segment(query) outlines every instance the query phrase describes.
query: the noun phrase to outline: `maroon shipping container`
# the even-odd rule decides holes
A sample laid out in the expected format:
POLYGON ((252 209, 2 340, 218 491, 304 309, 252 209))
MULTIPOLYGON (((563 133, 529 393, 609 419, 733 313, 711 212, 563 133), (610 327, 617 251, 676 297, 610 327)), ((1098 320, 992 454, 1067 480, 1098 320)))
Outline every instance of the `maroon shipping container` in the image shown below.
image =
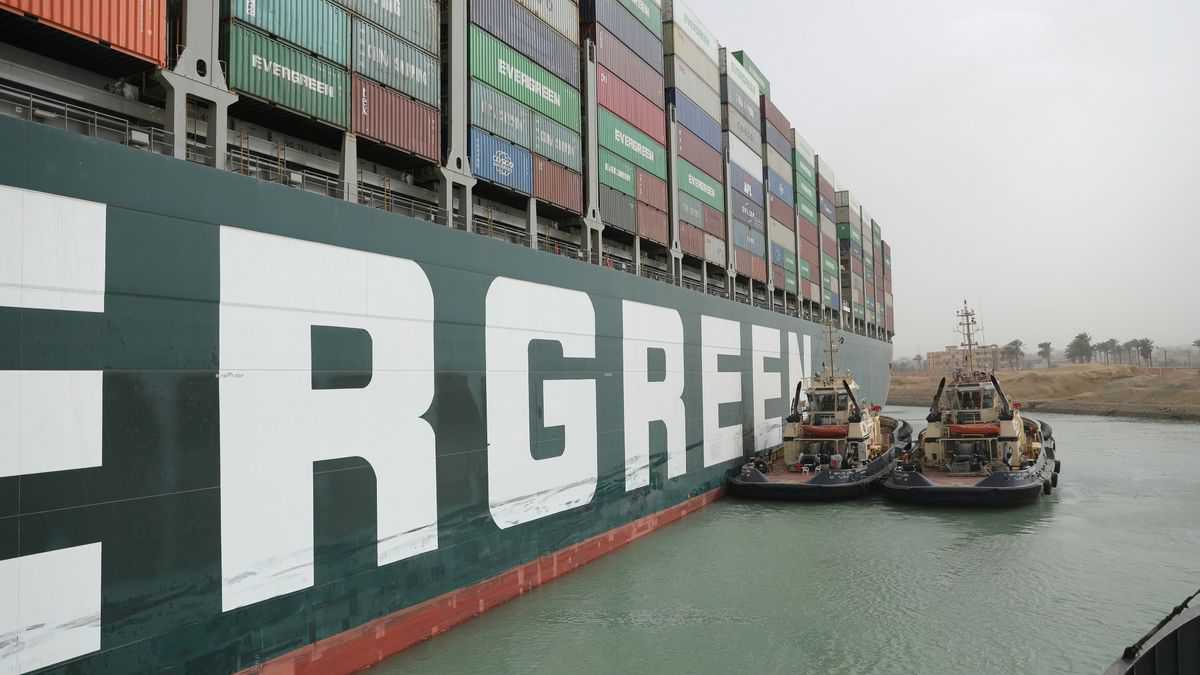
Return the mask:
POLYGON ((725 217, 722 212, 703 204, 704 231, 722 240, 726 240, 726 232, 725 217))
POLYGON ((637 221, 638 233, 641 237, 650 239, 664 245, 669 245, 668 235, 669 231, 667 214, 646 204, 637 203, 637 221))
POLYGON ((668 207, 668 186, 666 182, 638 168, 636 172, 636 182, 637 200, 641 202, 652 206, 661 211, 666 211, 668 207))
POLYGON ((585 35, 593 39, 596 46, 597 62, 648 99, 652 103, 659 108, 665 110, 664 78, 631 50, 600 25, 592 24, 585 30, 585 35))
POLYGON ((404 150, 433 161, 440 160, 440 112, 391 89, 386 88, 356 74, 352 81, 352 129, 355 134, 404 150))
POLYGON ((580 175, 561 165, 534 153, 533 180, 533 194, 537 199, 557 206, 574 213, 582 213, 582 180, 580 175))
POLYGON ((819 229, 816 224, 809 221, 801 214, 797 214, 796 220, 801 238, 813 243, 815 245, 819 240, 819 229))
POLYGON ((666 145, 666 122, 664 109, 656 106, 644 96, 603 66, 597 66, 597 102, 652 138, 660 144, 666 145))
POLYGON ((742 248, 735 246, 735 267, 737 274, 747 277, 751 276, 752 268, 751 260, 753 256, 751 252, 742 248))
POLYGON ((722 155, 681 124, 677 124, 678 152, 679 156, 719 182, 724 183, 722 155))
POLYGON ((679 227, 679 240, 680 246, 683 252, 699 258, 703 258, 705 254, 705 247, 704 230, 684 222, 680 222, 679 227))
POLYGON ((789 230, 795 230, 795 213, 793 207, 778 198, 772 193, 768 192, 769 212, 772 219, 783 225, 789 230))
POLYGON ((166 25, 167 15, 166 0, 110 0, 85 2, 77 0, 66 2, 62 0, 0 0, 0 9, 6 9, 19 15, 34 17, 41 23, 116 50, 161 67, 166 66, 166 25))
POLYGON ((837 240, 831 237, 822 235, 823 252, 827 255, 837 258, 839 255, 837 240))
POLYGON ((756 256, 752 256, 750 261, 751 263, 751 277, 757 281, 766 282, 767 278, 766 277, 767 263, 765 258, 761 258, 756 256))
POLYGON ((781 265, 771 264, 771 282, 774 287, 778 289, 783 289, 785 286, 786 273, 784 268, 781 265))
POLYGON ((794 147, 794 132, 790 123, 778 108, 772 103, 766 95, 760 97, 760 108, 765 119, 782 135, 786 138, 790 138, 794 147))
POLYGON ((864 282, 864 297, 869 297, 874 298, 875 294, 874 284, 864 282))
POLYGON ((818 192, 822 195, 831 203, 836 203, 835 196, 835 192, 832 184, 823 175, 818 175, 818 192))
POLYGON ((854 256, 850 256, 851 268, 851 272, 861 276, 863 273, 863 264, 861 258, 854 256))
POLYGON ((888 294, 892 294, 892 285, 890 279, 885 278, 884 283, 884 291, 885 295, 888 294))
POLYGON ((819 287, 817 283, 809 281, 801 280, 799 285, 802 286, 804 298, 811 301, 820 301, 819 294, 819 287))

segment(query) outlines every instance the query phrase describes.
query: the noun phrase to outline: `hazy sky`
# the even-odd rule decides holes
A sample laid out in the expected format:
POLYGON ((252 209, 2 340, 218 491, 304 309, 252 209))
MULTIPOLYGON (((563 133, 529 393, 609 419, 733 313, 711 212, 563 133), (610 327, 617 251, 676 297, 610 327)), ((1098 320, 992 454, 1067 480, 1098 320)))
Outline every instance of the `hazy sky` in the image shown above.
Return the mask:
POLYGON ((953 313, 964 297, 977 307, 989 343, 1021 338, 1029 346, 1048 339, 1060 350, 1080 330, 1100 339, 1148 337, 1160 344, 1186 344, 1200 337, 1200 11, 1200 1, 1153 2, 986 0, 827 1, 795 0, 689 0, 724 46, 746 50, 772 82, 772 98, 802 135, 834 168, 842 189, 850 189, 880 225, 893 248, 897 359, 957 342, 953 313))

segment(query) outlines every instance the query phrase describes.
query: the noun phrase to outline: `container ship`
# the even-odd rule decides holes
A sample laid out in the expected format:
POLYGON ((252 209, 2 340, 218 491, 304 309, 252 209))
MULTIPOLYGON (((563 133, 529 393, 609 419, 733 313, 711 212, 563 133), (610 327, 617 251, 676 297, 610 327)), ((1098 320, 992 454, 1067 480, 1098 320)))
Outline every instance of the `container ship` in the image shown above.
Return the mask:
POLYGON ((677 1, 636 0, 119 0, 88 2, 0 1, 0 673, 347 672, 362 669, 680 518, 719 497, 723 477, 745 457, 780 442, 789 395, 816 369, 811 348, 829 321, 844 335, 839 362, 853 372, 866 403, 886 400, 894 325, 890 249, 875 221, 776 105, 766 73, 745 51, 726 48, 697 14, 677 1))

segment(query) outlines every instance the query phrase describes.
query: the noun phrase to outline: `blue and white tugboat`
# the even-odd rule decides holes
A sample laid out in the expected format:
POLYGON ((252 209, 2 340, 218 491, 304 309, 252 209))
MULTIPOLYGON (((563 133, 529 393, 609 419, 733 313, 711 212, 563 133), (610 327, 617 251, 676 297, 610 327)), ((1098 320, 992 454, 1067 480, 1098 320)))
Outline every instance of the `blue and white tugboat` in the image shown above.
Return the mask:
POLYGON ((802 383, 797 386, 785 425, 782 445, 757 454, 729 477, 730 494, 748 498, 790 501, 832 501, 862 496, 893 470, 898 449, 911 445, 911 427, 906 421, 880 415, 880 406, 859 403, 857 383, 849 372, 839 373, 835 365, 837 346, 834 342, 832 324, 827 324, 829 343, 822 373, 811 378, 807 387, 802 383))
POLYGON ((901 452, 895 470, 882 484, 890 498, 916 503, 953 506, 1007 506, 1031 503, 1057 486, 1061 462, 1055 458, 1055 444, 1050 425, 1021 415, 1020 404, 1010 402, 994 373, 977 367, 975 361, 975 313, 965 305, 957 314, 964 337, 964 363, 947 378, 942 379, 932 401, 926 428, 919 436, 914 449, 901 452))

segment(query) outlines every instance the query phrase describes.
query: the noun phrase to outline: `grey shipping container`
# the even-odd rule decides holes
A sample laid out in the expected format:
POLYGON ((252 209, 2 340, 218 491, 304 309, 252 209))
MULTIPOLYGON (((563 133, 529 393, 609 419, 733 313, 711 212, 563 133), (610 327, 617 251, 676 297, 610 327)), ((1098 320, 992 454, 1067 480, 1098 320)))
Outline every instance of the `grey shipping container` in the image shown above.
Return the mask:
POLYGON ((781 175, 790 179, 793 174, 792 168, 790 163, 772 147, 768 145, 765 148, 765 157, 767 167, 781 175))
POLYGON ((440 53, 440 16, 438 0, 339 0, 340 4, 345 6, 427 52, 436 56, 440 53))
POLYGON ((656 35, 651 31, 617 0, 583 0, 582 9, 582 18, 585 23, 597 23, 605 27, 659 74, 663 73, 662 43, 656 35))
POLYGON ((720 119, 720 110, 721 102, 719 92, 708 84, 681 58, 675 55, 668 55, 664 57, 665 69, 665 84, 667 88, 675 88, 680 90, 697 104, 702 110, 715 119, 720 119))
POLYGON ((353 24, 353 47, 352 70, 376 81, 405 93, 434 107, 440 107, 440 92, 441 78, 439 62, 427 53, 368 22, 355 18, 353 24))
POLYGON ((633 197, 606 186, 601 185, 598 193, 601 219, 605 225, 614 227, 630 233, 636 233, 636 205, 633 197))
POLYGON ((477 80, 471 79, 470 84, 471 111, 469 123, 526 148, 531 148, 532 131, 531 110, 525 105, 477 80))
POLYGON ((694 12, 684 4, 673 0, 664 0, 662 14, 664 23, 678 23, 687 33, 690 39, 694 40, 696 44, 703 48, 705 56, 714 63, 718 63, 719 57, 719 44, 713 34, 694 12))
POLYGON ((580 40, 579 26, 580 22, 579 9, 577 3, 571 0, 518 0, 518 2, 527 8, 557 31, 577 45, 580 40))
POLYGON ((677 194, 677 199, 676 203, 678 211, 677 217, 681 220, 690 223, 697 227, 703 227, 704 223, 704 218, 703 203, 681 190, 677 194))
POLYGON ((572 169, 576 172, 581 172, 581 164, 582 156, 580 135, 540 114, 535 112, 532 115, 532 132, 531 149, 536 153, 572 169))
POLYGON ((760 125, 760 114, 757 102, 751 103, 751 96, 727 76, 721 76, 721 93, 722 101, 726 102, 756 127, 760 125))
POLYGON ((750 122, 727 104, 723 108, 723 128, 728 130, 757 153, 761 152, 762 140, 760 127, 750 122))
MULTIPOLYGON (((792 146, 790 141, 778 131, 769 123, 764 122, 761 126, 762 131, 764 131, 763 138, 765 142, 784 156, 791 156, 792 152, 792 146)), ((792 173, 790 165, 786 173, 792 173)))
POLYGON ((663 46, 665 54, 673 54, 683 59, 701 78, 713 88, 720 90, 720 73, 718 63, 715 57, 709 58, 706 54, 688 35, 677 23, 664 23, 663 46))
POLYGON ((471 21, 483 28, 575 88, 579 89, 580 77, 580 58, 579 47, 514 0, 471 0, 471 21))
POLYGON ((716 264, 723 265, 726 263, 726 242, 706 232, 705 237, 705 256, 708 261, 716 264))
POLYGON ((350 16, 346 11, 328 0, 227 0, 220 3, 222 18, 233 18, 254 26, 262 31, 343 66, 349 65, 349 28, 350 16))
POLYGON ((526 195, 532 193, 532 156, 528 150, 474 127, 470 127, 471 166, 475 175, 485 180, 526 195))
POLYGON ((760 230, 765 226, 765 210, 761 204, 757 204, 736 191, 731 194, 730 207, 731 205, 730 213, 741 222, 749 224, 756 224, 760 230))

